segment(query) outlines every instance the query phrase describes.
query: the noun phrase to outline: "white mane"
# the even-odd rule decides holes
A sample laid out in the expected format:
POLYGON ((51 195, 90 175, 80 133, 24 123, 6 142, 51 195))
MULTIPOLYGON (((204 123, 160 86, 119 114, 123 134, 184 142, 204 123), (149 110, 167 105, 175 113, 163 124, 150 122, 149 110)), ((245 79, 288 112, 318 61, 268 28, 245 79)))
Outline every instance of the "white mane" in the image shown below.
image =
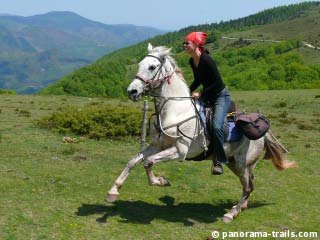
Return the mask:
MULTIPOLYGON (((166 58, 176 70, 176 72, 177 72, 181 74, 181 70, 178 66, 174 58, 172 57, 171 48, 165 47, 167 46, 159 46, 152 48, 149 52, 149 54, 152 54, 160 56, 166 58)), ((182 78, 184 81, 186 80, 182 77, 182 78)))

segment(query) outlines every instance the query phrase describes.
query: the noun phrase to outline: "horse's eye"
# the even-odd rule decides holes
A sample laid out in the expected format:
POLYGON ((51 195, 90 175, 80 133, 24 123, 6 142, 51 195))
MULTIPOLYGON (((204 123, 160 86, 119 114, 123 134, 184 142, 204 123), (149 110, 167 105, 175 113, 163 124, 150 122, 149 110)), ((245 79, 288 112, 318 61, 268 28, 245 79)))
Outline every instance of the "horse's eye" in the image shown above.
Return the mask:
POLYGON ((155 65, 151 65, 148 69, 151 71, 155 70, 156 68, 156 66, 155 65))

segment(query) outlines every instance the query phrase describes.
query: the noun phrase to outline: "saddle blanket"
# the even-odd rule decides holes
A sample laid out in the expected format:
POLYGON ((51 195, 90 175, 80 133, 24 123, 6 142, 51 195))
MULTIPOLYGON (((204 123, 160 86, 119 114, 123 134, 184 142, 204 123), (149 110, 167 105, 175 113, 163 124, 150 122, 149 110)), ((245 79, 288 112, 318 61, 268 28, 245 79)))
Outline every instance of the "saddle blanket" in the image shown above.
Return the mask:
MULTIPOLYGON (((234 142, 238 141, 242 138, 243 134, 241 130, 235 123, 235 119, 232 117, 230 118, 226 118, 225 122, 224 123, 224 130, 225 142, 234 142)), ((208 111, 205 104, 202 102, 200 102, 200 107, 199 112, 201 120, 203 124, 202 124, 205 129, 206 136, 210 139, 211 139, 212 133, 212 126, 211 121, 212 117, 210 112, 210 114, 207 113, 208 111)))

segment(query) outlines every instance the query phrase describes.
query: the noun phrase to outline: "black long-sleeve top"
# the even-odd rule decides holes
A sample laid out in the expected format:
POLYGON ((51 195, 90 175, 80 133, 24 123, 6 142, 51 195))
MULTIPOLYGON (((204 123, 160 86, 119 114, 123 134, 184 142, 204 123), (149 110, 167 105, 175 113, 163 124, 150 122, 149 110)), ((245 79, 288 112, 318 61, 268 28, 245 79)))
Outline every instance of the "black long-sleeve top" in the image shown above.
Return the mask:
POLYGON ((203 53, 200 56, 200 60, 198 66, 196 66, 192 58, 190 58, 189 63, 193 71, 194 80, 190 86, 190 91, 192 92, 198 88, 202 83, 203 87, 203 90, 201 94, 201 100, 206 101, 214 102, 218 93, 222 91, 226 87, 217 68, 216 64, 209 54, 203 53))

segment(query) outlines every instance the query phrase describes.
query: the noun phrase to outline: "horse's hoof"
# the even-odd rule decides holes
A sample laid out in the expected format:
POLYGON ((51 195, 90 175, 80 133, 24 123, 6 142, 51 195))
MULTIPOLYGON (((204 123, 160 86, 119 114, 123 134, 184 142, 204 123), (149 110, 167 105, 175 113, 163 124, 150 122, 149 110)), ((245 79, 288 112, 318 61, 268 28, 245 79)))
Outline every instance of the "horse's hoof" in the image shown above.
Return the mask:
POLYGON ((111 194, 109 193, 106 198, 106 201, 110 203, 112 203, 116 201, 118 199, 119 195, 115 194, 111 194))
POLYGON ((225 215, 224 213, 223 222, 228 223, 232 222, 233 220, 233 215, 230 213, 226 213, 225 215))
POLYGON ((166 187, 167 186, 171 186, 170 182, 164 177, 162 176, 160 177, 159 178, 161 185, 161 186, 166 187))

